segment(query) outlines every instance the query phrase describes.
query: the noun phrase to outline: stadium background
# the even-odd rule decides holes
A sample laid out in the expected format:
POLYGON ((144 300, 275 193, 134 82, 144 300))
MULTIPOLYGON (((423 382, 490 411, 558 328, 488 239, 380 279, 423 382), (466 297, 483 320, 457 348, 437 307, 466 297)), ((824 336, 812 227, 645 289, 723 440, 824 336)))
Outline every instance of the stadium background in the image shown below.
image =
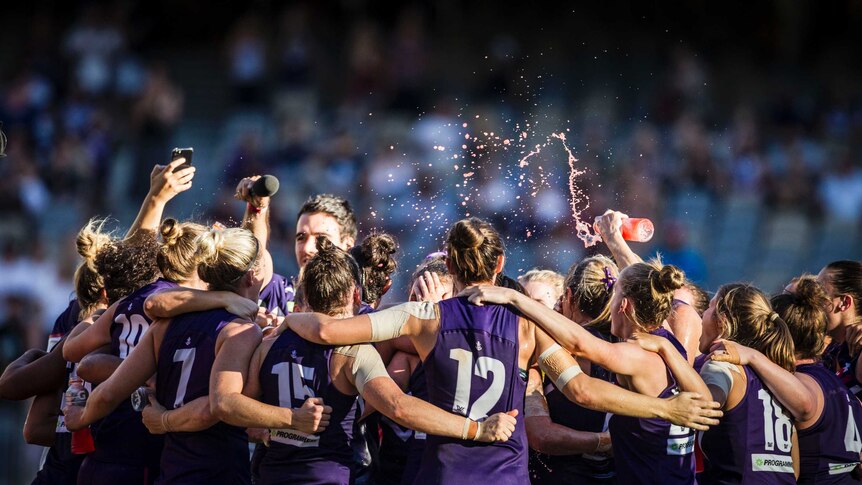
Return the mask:
MULTIPOLYGON (((420 258, 440 245, 446 224, 468 213, 489 218, 508 236, 510 276, 537 266, 563 271, 586 252, 574 236, 568 204, 566 155, 559 143, 551 143, 522 171, 514 170, 526 149, 561 131, 587 174, 578 180, 593 202, 583 215, 591 218, 609 207, 657 221, 655 241, 635 248, 641 255, 658 250, 711 290, 727 280, 749 280, 772 292, 795 273, 816 271, 828 260, 862 258, 859 229, 862 210, 861 2, 594 2, 571 6, 537 2, 507 6, 499 2, 262 2, 129 1, 107 2, 5 2, 0 9, 0 117, 10 142, 0 163, 0 364, 4 367, 28 347, 44 346, 50 325, 68 300, 75 263, 74 234, 91 215, 111 216, 127 228, 146 190, 152 164, 165 163, 173 146, 195 147, 195 187, 172 201, 165 215, 226 222, 240 218, 242 206, 230 199, 237 179, 252 173, 275 173, 283 181, 272 211, 272 250, 279 273, 296 274, 292 242, 296 210, 309 193, 332 192, 349 198, 360 220, 360 236, 375 228, 392 232, 403 245, 396 291, 420 258), (491 150, 462 140, 486 132, 514 139, 526 131, 523 147, 491 150)), ((29 483, 39 450, 22 444, 23 403, 0 402, 0 483, 29 483)))

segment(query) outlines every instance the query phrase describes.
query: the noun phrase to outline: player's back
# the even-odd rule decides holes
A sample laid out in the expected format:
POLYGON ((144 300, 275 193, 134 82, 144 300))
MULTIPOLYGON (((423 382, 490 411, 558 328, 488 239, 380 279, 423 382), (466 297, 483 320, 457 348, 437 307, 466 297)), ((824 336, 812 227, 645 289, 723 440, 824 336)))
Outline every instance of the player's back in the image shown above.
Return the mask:
MULTIPOLYGON (((167 328, 159 350, 157 373, 156 398, 168 409, 176 409, 200 397, 209 395, 210 374, 215 358, 216 344, 220 331, 237 317, 223 309, 181 315, 173 319, 167 328)), ((247 437, 245 429, 219 422, 207 429, 197 432, 175 432, 166 434, 165 445, 162 455, 160 483, 250 483, 250 476, 247 437)))
POLYGON ((439 302, 440 327, 435 345, 423 364, 426 374, 429 401, 442 409, 479 420, 495 413, 517 409, 520 414, 515 431, 509 440, 503 443, 480 443, 428 435, 420 469, 416 476, 416 483, 492 483, 496 485, 528 483, 527 443, 523 417, 523 407, 526 388, 526 371, 519 368, 519 325, 520 315, 507 306, 493 305, 477 306, 469 304, 466 298, 453 298, 439 302))
POLYGON ((321 433, 311 434, 292 429, 270 430, 270 447, 264 455, 259 468, 259 484, 280 483, 287 478, 296 483, 316 484, 333 483, 351 483, 353 469, 353 452, 350 444, 357 412, 357 396, 342 394, 334 385, 331 377, 330 362, 334 347, 315 344, 304 340, 288 328, 274 342, 264 358, 260 369, 261 401, 267 404, 289 408, 299 408, 308 397, 322 397, 326 405, 332 407, 329 426, 321 433))
POLYGON ((800 461, 800 474, 798 484, 823 484, 856 483, 851 474, 859 461, 859 454, 862 448, 859 431, 859 426, 862 421, 862 406, 852 393, 843 384, 839 378, 819 363, 798 365, 795 371, 811 376, 823 390, 824 406, 820 419, 809 428, 798 430, 798 438, 800 461))

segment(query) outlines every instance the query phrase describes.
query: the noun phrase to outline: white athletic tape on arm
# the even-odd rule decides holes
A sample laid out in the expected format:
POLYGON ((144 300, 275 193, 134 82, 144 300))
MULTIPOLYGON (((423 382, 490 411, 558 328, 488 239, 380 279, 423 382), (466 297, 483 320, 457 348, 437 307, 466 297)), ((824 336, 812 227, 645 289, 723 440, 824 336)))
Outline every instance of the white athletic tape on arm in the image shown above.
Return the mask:
POLYGON ((700 374, 704 382, 707 386, 712 385, 722 390, 725 396, 728 396, 733 382, 733 377, 732 372, 736 371, 736 366, 732 363, 707 360, 701 370, 700 374))
POLYGON ((581 369, 570 353, 557 344, 554 344, 541 354, 539 358, 539 366, 554 383, 556 387, 562 391, 567 383, 578 375, 582 373, 581 369))
POLYGON ((353 358, 354 360, 351 371, 354 377, 354 382, 355 386, 361 395, 366 384, 377 377, 389 377, 385 367, 379 354, 371 345, 364 344, 347 347, 339 347, 333 351, 353 358))
POLYGON ((372 341, 375 342, 393 339, 402 335, 402 330, 409 317, 412 316, 421 320, 432 320, 437 318, 436 304, 432 302, 408 302, 384 310, 368 314, 371 321, 372 341))

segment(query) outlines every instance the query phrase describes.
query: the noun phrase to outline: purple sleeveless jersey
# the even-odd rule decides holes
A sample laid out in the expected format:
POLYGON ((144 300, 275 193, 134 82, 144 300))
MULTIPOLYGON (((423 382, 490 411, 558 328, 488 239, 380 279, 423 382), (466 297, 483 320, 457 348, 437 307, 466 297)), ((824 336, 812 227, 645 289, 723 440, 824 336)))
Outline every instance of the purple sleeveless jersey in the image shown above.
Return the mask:
POLYGON ((854 357, 850 353, 848 344, 844 342, 829 345, 824 353, 823 360, 823 364, 826 368, 835 373, 847 388, 858 398, 862 399, 862 384, 856 378, 856 367, 858 364, 858 356, 854 357))
MULTIPOLYGON (((180 315, 172 320, 165 334, 158 356, 156 396, 158 401, 168 409, 176 409, 200 397, 208 396, 210 375, 215 357, 215 347, 220 330, 238 317, 221 309, 180 315)), ((213 426, 200 432, 182 432, 166 433, 161 462, 161 474, 157 483, 172 484, 250 484, 248 442, 245 429, 219 422, 213 426)))
POLYGON ((765 387, 755 372, 749 366, 743 366, 747 381, 745 396, 737 406, 725 412, 719 424, 700 434, 700 444, 704 457, 704 471, 698 478, 701 484, 733 483, 756 484, 796 484, 792 466, 791 451, 791 431, 793 423, 789 414, 784 411, 780 404, 765 387))
POLYGON ((259 374, 262 392, 261 402, 287 408, 299 408, 308 397, 322 397, 325 404, 333 408, 329 426, 320 434, 309 434, 290 429, 271 430, 270 447, 263 457, 259 467, 259 484, 282 483, 288 476, 293 483, 314 484, 347 484, 352 482, 353 452, 350 444, 357 415, 357 396, 344 395, 336 389, 331 379, 330 360, 334 347, 314 344, 303 339, 289 329, 279 336, 263 360, 259 374))
POLYGON ((497 305, 475 306, 468 303, 466 298, 453 298, 439 302, 440 327, 435 346, 424 363, 428 388, 429 402, 447 411, 480 420, 495 413, 518 409, 519 415, 514 433, 506 443, 481 443, 429 435, 415 483, 475 484, 480 483, 492 483, 496 485, 528 483, 527 443, 523 415, 524 400, 526 389, 526 373, 519 368, 519 315, 509 307, 497 305))
POLYGON ((844 484, 859 483, 849 475, 859 462, 859 455, 862 450, 862 439, 859 431, 862 426, 862 405, 849 391, 834 374, 820 364, 805 364, 797 366, 797 372, 807 374, 816 380, 824 395, 824 408, 821 416, 815 424, 806 429, 798 430, 798 440, 801 464, 798 484, 844 484))
MULTIPOLYGON (((532 484, 553 484, 568 481, 586 481, 595 482, 603 480, 613 480, 615 469, 613 458, 603 454, 566 455, 554 456, 535 452, 531 455, 530 474, 532 484)), ((545 377, 543 385, 551 420, 555 423, 577 430, 597 433, 605 430, 608 413, 591 410, 574 403, 555 387, 549 378, 545 377)), ((613 374, 597 364, 590 364, 590 377, 609 382, 613 382, 613 374)), ((609 342, 609 336, 590 330, 593 335, 609 342)))
MULTIPOLYGON (((695 439, 692 429, 674 425, 661 419, 649 419, 615 415, 610 419, 609 428, 611 435, 618 483, 633 484, 690 484, 695 482, 693 451, 695 439)), ((659 394, 658 398, 667 398, 679 392, 676 381, 668 370, 669 385, 659 394)), ((662 327, 650 333, 669 339, 679 349, 678 342, 672 334, 662 327)))
MULTIPOLYGON (((425 447, 426 434, 404 427, 387 417, 380 415, 381 440, 378 464, 373 478, 376 484, 410 484, 414 481, 421 462, 421 457, 425 447)), ((410 376, 407 387, 407 394, 422 400, 428 401, 425 371, 421 362, 410 376)))
MULTIPOLYGON (((124 399, 116 409, 91 427, 96 452, 86 459, 105 464, 124 465, 132 473, 140 474, 132 467, 145 467, 149 469, 147 474, 152 481, 157 477, 161 452, 164 442, 163 436, 150 434, 142 422, 140 413, 133 410, 129 399, 124 399)), ((114 321, 111 326, 111 354, 125 360, 148 330, 151 321, 144 312, 144 302, 148 296, 161 290, 178 287, 176 283, 161 278, 138 289, 120 301, 115 312, 114 321)), ((116 480, 121 480, 124 475, 120 472, 113 475, 116 480)))
MULTIPOLYGON (((79 468, 85 456, 71 453, 71 434, 66 428, 62 412, 60 412, 57 423, 55 443, 47 450, 44 461, 32 484, 53 484, 76 483, 79 468)), ((78 316, 81 310, 77 299, 73 299, 65 310, 57 318, 50 334, 47 348, 49 352, 78 324, 78 316)), ((68 383, 68 379, 74 369, 74 363, 66 362, 67 371, 65 382, 68 383)), ((57 401, 57 410, 62 405, 57 401)))
POLYGON ((295 293, 293 283, 281 274, 273 273, 271 281, 261 289, 259 297, 259 305, 266 309, 266 313, 282 317, 288 314, 292 311, 295 293))

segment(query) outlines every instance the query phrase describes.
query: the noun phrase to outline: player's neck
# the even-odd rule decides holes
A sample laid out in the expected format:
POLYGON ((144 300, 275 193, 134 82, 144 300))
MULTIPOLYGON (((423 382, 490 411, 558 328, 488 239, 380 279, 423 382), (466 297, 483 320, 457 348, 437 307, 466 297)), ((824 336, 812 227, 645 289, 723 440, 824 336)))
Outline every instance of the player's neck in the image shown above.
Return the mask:
POLYGON ((459 294, 462 291, 467 288, 475 286, 494 286, 494 281, 484 281, 471 283, 468 285, 466 285, 457 280, 453 281, 453 286, 455 295, 459 294))

